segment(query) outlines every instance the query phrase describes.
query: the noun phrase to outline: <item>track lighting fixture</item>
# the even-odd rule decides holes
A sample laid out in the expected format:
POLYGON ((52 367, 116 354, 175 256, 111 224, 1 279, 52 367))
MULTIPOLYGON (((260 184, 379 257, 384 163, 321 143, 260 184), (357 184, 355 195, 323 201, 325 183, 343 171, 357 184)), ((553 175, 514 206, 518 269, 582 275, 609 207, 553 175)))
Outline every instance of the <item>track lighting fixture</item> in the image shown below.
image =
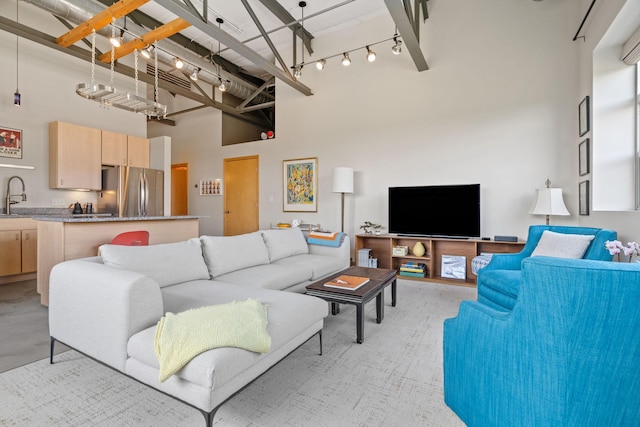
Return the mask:
POLYGON ((376 59, 376 54, 375 52, 371 50, 369 46, 366 46, 367 53, 366 56, 368 62, 374 62, 376 59))
POLYGON ((393 39, 395 43, 392 49, 393 54, 397 55, 401 53, 402 47, 401 49, 402 43, 402 41, 396 37, 395 35, 393 39))
POLYGON ((146 48, 141 50, 140 53, 144 58, 148 60, 149 59, 151 58, 151 51, 153 50, 153 46, 151 45, 146 48))
POLYGON ((180 69, 181 69, 184 67, 184 63, 179 57, 175 57, 174 60, 174 64, 175 68, 180 69))
POLYGON ((190 78, 193 81, 197 81, 199 76, 199 71, 202 69, 198 68, 194 68, 193 72, 191 73, 190 78))
POLYGON ((316 67, 318 70, 322 70, 324 69, 326 64, 326 60, 324 59, 322 59, 317 62, 316 63, 316 67))
POLYGON ((351 63, 351 61, 347 52, 345 52, 344 54, 343 52, 343 57, 341 61, 343 66, 349 66, 351 63))
POLYGON ((116 48, 118 48, 122 45, 124 34, 124 29, 121 29, 120 32, 120 36, 118 37, 113 36, 109 38, 111 45, 112 45, 116 48))
POLYGON ((226 91, 226 87, 225 82, 222 78, 219 78, 219 82, 220 82, 218 89, 222 92, 224 92, 226 91))
POLYGON ((294 74, 293 74, 296 79, 299 79, 302 75, 302 71, 301 71, 303 66, 301 65, 294 67, 294 74))

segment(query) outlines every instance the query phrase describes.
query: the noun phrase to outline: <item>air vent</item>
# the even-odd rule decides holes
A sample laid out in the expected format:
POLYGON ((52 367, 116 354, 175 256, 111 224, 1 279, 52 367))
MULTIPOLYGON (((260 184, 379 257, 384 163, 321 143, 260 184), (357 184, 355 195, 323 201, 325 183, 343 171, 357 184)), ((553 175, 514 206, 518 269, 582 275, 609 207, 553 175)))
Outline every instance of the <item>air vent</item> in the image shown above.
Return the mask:
MULTIPOLYGON (((180 87, 191 91, 191 83, 189 80, 181 78, 172 74, 159 69, 158 72, 158 79, 162 80, 180 87)), ((147 67, 147 74, 153 76, 154 76, 155 72, 154 66, 146 63, 147 67)))

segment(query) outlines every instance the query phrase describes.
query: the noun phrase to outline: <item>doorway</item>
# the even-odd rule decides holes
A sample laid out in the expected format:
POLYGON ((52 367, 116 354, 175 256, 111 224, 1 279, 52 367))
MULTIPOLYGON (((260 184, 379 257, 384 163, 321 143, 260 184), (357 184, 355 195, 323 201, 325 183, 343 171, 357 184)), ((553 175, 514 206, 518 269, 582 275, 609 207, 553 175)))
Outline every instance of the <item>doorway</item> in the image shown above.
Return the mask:
POLYGON ((223 171, 224 189, 224 235, 226 236, 242 234, 257 231, 259 227, 259 156, 248 156, 236 158, 224 159, 223 171))
POLYGON ((188 163, 183 163, 181 164, 175 164, 171 166, 171 215, 173 216, 188 215, 188 163))

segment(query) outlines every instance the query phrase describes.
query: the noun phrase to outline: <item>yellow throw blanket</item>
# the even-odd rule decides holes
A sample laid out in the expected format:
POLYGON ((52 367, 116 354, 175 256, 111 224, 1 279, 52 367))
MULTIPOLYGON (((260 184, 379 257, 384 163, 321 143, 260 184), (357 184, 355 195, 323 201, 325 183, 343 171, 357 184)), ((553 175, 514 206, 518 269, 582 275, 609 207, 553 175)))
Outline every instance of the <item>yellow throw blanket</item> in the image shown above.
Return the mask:
POLYGON ((155 350, 160 366, 159 380, 163 382, 182 368, 193 358, 204 351, 220 347, 236 347, 259 353, 264 353, 270 351, 271 339, 266 330, 267 322, 267 307, 254 299, 249 299, 243 302, 235 301, 227 304, 208 306, 190 310, 176 314, 168 312, 160 320, 157 325, 154 343, 155 350))

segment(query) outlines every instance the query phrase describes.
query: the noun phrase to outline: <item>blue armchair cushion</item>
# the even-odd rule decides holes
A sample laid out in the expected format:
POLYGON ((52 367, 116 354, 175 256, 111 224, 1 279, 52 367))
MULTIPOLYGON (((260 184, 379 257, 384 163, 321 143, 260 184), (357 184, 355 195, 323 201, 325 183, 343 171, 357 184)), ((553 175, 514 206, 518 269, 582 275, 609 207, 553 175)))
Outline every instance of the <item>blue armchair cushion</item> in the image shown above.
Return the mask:
POLYGON ((508 309, 512 309, 518 296, 521 274, 521 270, 493 270, 487 272, 484 276, 484 284, 483 293, 478 295, 478 301, 486 304, 500 310, 508 309))

